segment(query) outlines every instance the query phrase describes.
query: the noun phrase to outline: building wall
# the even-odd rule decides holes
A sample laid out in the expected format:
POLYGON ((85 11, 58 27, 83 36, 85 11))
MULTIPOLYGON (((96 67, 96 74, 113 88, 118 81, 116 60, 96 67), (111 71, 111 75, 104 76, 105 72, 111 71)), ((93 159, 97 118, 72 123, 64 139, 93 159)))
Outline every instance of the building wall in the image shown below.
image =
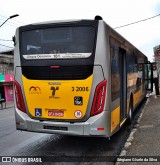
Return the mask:
POLYGON ((160 45, 158 45, 153 48, 155 61, 157 64, 157 69, 159 76, 159 87, 160 85, 160 45))
POLYGON ((0 86, 1 90, 0 91, 1 98, 0 99, 3 97, 4 98, 6 102, 11 101, 13 101, 13 82, 14 78, 13 71, 13 51, 10 51, 6 52, 0 53, 0 86))
POLYGON ((0 74, 13 74, 13 55, 0 54, 0 74))

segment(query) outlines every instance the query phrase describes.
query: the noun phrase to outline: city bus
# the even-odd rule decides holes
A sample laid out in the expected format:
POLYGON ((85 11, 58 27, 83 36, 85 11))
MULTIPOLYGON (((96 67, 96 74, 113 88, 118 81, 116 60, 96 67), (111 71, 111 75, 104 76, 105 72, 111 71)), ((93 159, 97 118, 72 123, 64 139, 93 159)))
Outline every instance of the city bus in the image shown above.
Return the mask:
POLYGON ((75 136, 110 137, 122 127, 124 123, 132 121, 133 113, 136 108, 146 96, 146 83, 145 79, 146 71, 144 64, 148 61, 147 57, 106 23, 100 16, 96 16, 94 20, 69 20, 44 22, 26 25, 17 28, 14 40, 15 44, 14 59, 14 69, 15 79, 14 83, 15 97, 15 112, 16 126, 17 130, 45 133, 71 135, 75 136))

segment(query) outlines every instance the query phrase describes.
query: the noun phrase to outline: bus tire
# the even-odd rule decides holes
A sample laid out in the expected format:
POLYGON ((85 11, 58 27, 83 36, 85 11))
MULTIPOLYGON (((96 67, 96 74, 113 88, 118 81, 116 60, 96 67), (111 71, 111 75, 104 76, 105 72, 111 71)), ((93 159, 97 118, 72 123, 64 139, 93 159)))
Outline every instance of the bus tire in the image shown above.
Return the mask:
POLYGON ((130 102, 128 116, 127 123, 130 124, 132 123, 133 117, 133 102, 131 98, 130 102))

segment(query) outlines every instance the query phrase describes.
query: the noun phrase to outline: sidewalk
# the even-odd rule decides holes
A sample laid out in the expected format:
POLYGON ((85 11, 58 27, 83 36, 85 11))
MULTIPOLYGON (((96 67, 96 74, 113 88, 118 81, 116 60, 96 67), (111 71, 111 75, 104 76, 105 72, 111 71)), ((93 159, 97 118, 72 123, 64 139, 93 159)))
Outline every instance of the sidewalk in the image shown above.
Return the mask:
POLYGON ((14 101, 9 101, 5 103, 2 103, 3 105, 0 104, 0 110, 4 110, 9 108, 14 107, 14 101))
MULTIPOLYGON (((158 159, 159 161, 160 159, 160 96, 156 96, 154 92, 149 98, 143 110, 142 111, 141 117, 139 119, 137 124, 130 135, 125 145, 124 150, 120 153, 122 154, 119 155, 124 156, 127 158, 127 156, 133 156, 133 159, 137 157, 135 156, 142 156, 146 157, 148 156, 152 158, 152 157, 159 156, 158 159)), ((143 162, 144 158, 141 162, 127 162, 124 164, 148 164, 146 165, 153 164, 160 164, 160 162, 143 162)), ((125 163, 123 163, 117 162, 118 165, 123 164, 125 163)))

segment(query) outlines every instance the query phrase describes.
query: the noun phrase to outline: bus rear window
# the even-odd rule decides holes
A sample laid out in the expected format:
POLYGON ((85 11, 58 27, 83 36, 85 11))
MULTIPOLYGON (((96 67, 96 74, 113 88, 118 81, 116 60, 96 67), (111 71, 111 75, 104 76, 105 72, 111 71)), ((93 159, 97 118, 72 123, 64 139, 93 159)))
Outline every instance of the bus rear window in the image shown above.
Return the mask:
POLYGON ((38 29, 39 28, 32 30, 27 31, 23 31, 21 34, 21 55, 26 59, 39 59, 70 58, 86 58, 90 56, 91 56, 94 47, 95 29, 93 26, 83 26, 75 27, 77 26, 73 27, 57 27, 38 29))

